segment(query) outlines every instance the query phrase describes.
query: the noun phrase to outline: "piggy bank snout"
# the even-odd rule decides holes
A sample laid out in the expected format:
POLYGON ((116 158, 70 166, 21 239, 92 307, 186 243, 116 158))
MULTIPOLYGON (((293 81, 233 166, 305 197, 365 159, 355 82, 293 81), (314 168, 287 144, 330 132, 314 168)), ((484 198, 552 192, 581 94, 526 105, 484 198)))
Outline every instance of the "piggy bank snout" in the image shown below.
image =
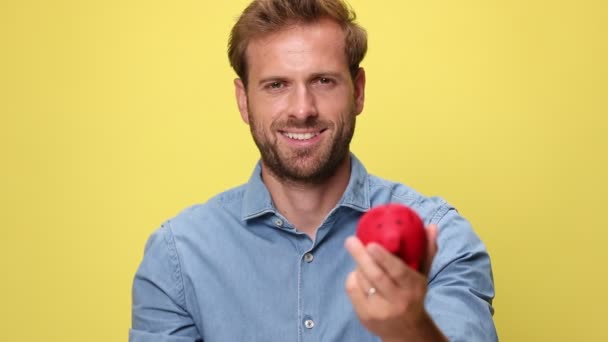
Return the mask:
POLYGON ((388 250, 389 252, 394 253, 398 252, 400 248, 401 238, 401 233, 397 230, 387 230, 383 231, 380 237, 380 241, 384 248, 388 250))
POLYGON ((371 242, 375 242, 380 244, 388 251, 398 256, 408 265, 416 270, 420 270, 420 266, 426 255, 427 239, 423 222, 415 211, 408 207, 400 204, 388 204, 374 207, 362 216, 357 227, 357 235, 365 245, 371 242))

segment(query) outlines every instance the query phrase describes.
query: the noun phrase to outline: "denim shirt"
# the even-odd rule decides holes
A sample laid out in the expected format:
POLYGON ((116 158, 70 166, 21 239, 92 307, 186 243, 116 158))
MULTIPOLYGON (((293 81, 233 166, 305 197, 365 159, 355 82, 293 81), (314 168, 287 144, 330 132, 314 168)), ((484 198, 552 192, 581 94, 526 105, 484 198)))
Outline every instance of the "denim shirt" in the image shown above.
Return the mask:
POLYGON ((351 174, 348 185, 340 201, 318 228, 314 241, 298 230, 277 211, 261 178, 261 168, 259 162, 248 183, 220 194, 203 204, 191 207, 165 223, 151 235, 146 245, 144 256, 133 282, 132 327, 128 333, 131 342, 185 342, 189 341, 222 342, 250 341, 277 342, 335 341, 368 342, 381 340, 363 327, 355 313, 344 286, 347 274, 355 268, 355 263, 343 245, 346 238, 355 233, 358 220, 371 207, 392 202, 405 204, 415 210, 426 224, 435 223, 439 226, 438 249, 429 276, 425 307, 437 325, 451 341, 496 341, 497 337, 492 317, 494 290, 490 259, 484 246, 469 224, 455 209, 440 198, 423 196, 404 185, 387 181, 369 174, 355 156, 351 156, 351 174))

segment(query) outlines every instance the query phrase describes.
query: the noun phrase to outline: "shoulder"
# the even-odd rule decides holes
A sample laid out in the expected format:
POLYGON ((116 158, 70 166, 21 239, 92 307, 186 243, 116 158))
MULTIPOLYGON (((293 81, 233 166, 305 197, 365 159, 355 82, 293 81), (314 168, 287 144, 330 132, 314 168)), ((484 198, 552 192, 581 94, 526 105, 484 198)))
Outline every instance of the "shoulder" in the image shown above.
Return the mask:
POLYGON ((420 193, 407 185, 400 183, 386 180, 373 175, 369 175, 370 193, 370 197, 371 207, 387 203, 399 203, 408 206, 418 213, 425 225, 436 224, 439 229, 439 236, 438 241, 440 244, 450 242, 451 245, 455 247, 459 245, 464 249, 476 246, 481 250, 485 249, 479 238, 475 232, 470 222, 460 214, 456 207, 449 203, 441 197, 435 196, 427 196, 420 193))
POLYGON ((205 202, 190 206, 168 220, 163 225, 165 228, 170 230, 172 235, 190 235, 212 227, 216 227, 223 222, 227 222, 236 220, 240 221, 244 193, 246 189, 246 185, 241 185, 225 191, 212 197, 205 202))
POLYGON ((370 203, 372 207, 387 203, 399 203, 407 206, 416 211, 427 225, 432 223, 437 224, 451 210, 455 210, 455 208, 442 198, 437 196, 427 196, 422 194, 409 186, 405 184, 384 179, 370 174, 368 176, 370 192, 370 203))

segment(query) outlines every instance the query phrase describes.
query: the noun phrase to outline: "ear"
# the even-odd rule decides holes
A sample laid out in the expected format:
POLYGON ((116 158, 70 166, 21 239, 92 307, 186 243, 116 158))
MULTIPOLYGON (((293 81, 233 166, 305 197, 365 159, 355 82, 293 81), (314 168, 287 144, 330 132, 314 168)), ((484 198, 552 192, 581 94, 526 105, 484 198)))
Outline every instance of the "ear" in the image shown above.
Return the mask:
POLYGON ((363 111, 365 99, 365 86, 366 80, 365 71, 363 68, 359 68, 357 75, 354 81, 354 85, 355 107, 355 113, 358 115, 363 111))
POLYGON ((235 93, 236 99, 239 111, 241 115, 242 120, 247 124, 249 124, 248 103, 247 93, 243 82, 240 78, 234 79, 235 93))

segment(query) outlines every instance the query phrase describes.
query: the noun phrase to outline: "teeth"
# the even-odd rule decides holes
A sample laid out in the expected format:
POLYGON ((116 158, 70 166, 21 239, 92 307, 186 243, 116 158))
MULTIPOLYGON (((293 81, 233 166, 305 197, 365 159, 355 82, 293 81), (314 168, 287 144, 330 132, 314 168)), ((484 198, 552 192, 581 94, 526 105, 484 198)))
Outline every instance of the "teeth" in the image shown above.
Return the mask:
POLYGON ((286 132, 282 134, 291 139, 300 140, 307 140, 312 138, 318 135, 320 133, 292 133, 286 132))

